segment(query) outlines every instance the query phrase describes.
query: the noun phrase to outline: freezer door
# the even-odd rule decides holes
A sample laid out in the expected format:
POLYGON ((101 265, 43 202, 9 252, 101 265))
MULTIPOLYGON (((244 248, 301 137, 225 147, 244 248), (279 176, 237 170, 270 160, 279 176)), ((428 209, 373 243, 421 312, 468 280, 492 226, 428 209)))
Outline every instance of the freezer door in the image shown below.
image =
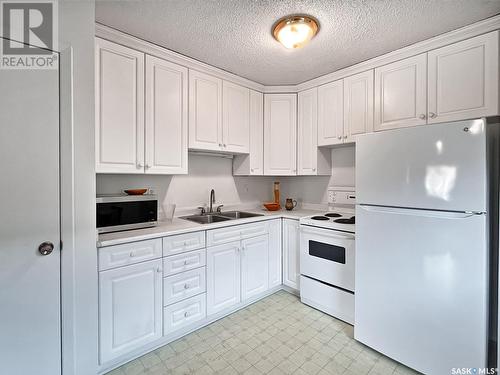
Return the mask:
POLYGON ((359 137, 356 143, 356 178, 357 202, 361 204, 446 210, 453 211, 486 211, 486 144, 485 123, 482 119, 433 125, 423 127, 399 129, 383 132, 367 134, 359 137))
POLYGON ((481 215, 387 208, 356 206, 356 222, 355 313, 355 338, 378 351, 412 368, 429 375, 451 374, 451 368, 486 368, 487 348, 487 335, 488 257, 486 237, 486 215, 481 215))

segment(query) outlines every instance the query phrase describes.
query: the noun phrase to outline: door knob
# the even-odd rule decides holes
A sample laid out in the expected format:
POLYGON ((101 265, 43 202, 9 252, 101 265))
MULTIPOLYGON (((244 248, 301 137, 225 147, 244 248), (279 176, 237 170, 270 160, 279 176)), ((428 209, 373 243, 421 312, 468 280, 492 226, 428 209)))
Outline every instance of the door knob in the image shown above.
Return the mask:
POLYGON ((436 113, 430 112, 429 113, 429 117, 432 118, 436 118, 437 117, 436 113))
POLYGON ((44 242, 39 245, 38 250, 41 255, 47 255, 51 254, 54 248, 54 247, 53 243, 49 242, 44 242))
POLYGON ((425 120, 426 119, 426 115, 424 114, 420 114, 419 117, 419 119, 425 120))

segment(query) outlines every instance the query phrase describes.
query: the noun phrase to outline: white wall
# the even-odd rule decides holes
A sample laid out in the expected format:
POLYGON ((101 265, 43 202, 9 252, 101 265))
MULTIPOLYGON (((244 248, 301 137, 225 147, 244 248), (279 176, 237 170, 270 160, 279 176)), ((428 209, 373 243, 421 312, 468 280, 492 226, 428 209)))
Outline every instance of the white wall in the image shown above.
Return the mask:
POLYGON ((210 190, 215 188, 216 203, 227 205, 251 205, 258 206, 263 202, 272 200, 273 182, 278 179, 271 177, 262 177, 256 176, 248 177, 232 176, 232 160, 227 158, 189 154, 189 168, 188 175, 165 176, 161 175, 123 175, 101 174, 97 175, 97 194, 104 194, 120 193, 123 189, 144 187, 153 188, 159 197, 160 203, 165 202, 177 204, 177 212, 184 210, 189 210, 208 203, 210 190))

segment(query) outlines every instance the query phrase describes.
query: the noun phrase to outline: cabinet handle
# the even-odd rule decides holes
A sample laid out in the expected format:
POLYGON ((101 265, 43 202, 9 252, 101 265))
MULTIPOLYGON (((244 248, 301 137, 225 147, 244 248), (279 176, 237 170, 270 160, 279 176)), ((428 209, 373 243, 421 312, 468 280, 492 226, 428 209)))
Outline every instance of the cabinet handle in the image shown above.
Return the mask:
POLYGON ((316 170, 316 168, 313 168, 312 171, 315 172, 316 170))
POLYGON ((130 252, 129 256, 132 257, 134 257, 134 253, 132 252, 130 252))
POLYGON ((255 169, 251 168, 251 172, 254 172, 254 170, 255 169))
POLYGON ((339 141, 340 140, 342 139, 342 136, 339 136, 337 137, 339 141))
POLYGON ((222 143, 219 143, 219 147, 222 147, 223 146, 222 143))
POLYGON ((146 169, 150 169, 152 167, 148 164, 146 164, 145 167, 146 169))
POLYGON ((346 135, 344 135, 343 138, 346 139, 349 137, 346 135))
POLYGON ((159 266, 157 269, 157 273, 161 273, 162 271, 162 270, 159 266))
POLYGON ((186 289, 186 290, 190 288, 191 287, 187 284, 184 284, 184 289, 186 289))
POLYGON ((189 315, 190 314, 186 311, 184 314, 184 318, 185 316, 187 318, 189 315))
POLYGON ((223 144, 223 147, 226 148, 227 147, 226 144, 223 144))
POLYGON ((420 114, 419 117, 420 119, 425 120, 426 119, 426 115, 424 114, 420 114))
POLYGON ((185 267, 188 263, 187 260, 185 260, 184 263, 185 267))
POLYGON ((430 112, 429 113, 429 117, 432 118, 436 118, 437 117, 436 113, 430 112))
POLYGON ((137 169, 143 168, 143 164, 139 163, 137 163, 137 167, 136 165, 137 169))

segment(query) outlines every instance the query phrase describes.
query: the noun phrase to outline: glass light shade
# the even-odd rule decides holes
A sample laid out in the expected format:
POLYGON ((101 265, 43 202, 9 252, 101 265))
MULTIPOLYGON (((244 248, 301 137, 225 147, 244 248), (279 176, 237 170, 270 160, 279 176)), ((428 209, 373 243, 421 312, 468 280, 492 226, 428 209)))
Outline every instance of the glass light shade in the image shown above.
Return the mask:
POLYGON ((319 28, 317 21, 310 17, 306 16, 289 16, 278 21, 274 27, 273 32, 274 37, 284 46, 289 49, 300 48, 307 44, 317 33, 319 28))

